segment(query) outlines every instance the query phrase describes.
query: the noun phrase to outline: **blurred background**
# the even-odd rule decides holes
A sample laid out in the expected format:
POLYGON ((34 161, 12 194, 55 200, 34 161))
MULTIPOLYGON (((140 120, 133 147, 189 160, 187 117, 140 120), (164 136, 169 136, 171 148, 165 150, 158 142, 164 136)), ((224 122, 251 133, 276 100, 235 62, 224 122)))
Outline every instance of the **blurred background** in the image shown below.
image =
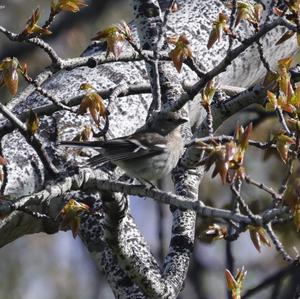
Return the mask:
MULTIPOLYGON (((114 297, 104 278, 96 267, 79 239, 73 239, 70 231, 53 235, 38 234, 24 237, 0 249, 0 299, 8 298, 13 299, 80 299, 110 299, 114 297)), ((186 299, 213 299, 226 298, 226 289, 224 277, 224 269, 233 263, 235 269, 245 266, 248 271, 244 290, 254 287, 270 275, 278 273, 287 266, 281 259, 273 246, 269 248, 263 247, 261 254, 256 251, 247 232, 242 234, 236 242, 217 241, 209 244, 201 233, 214 222, 203 219, 197 223, 197 240, 185 288, 179 297, 186 299)), ((55 49, 61 57, 75 57, 80 55, 96 32, 108 25, 123 20, 128 21, 131 17, 127 0, 103 1, 95 0, 89 1, 89 7, 82 10, 79 14, 63 13, 58 16, 52 28, 53 34, 46 39, 55 49)), ((131 198, 131 208, 137 224, 145 236, 151 247, 153 253, 160 259, 166 252, 169 242, 171 222, 170 213, 167 206, 159 206, 151 200, 142 200, 138 198, 131 198)), ((18 33, 24 28, 26 21, 36 7, 40 7, 43 20, 48 14, 51 0, 0 0, 0 6, 4 7, 0 12, 0 25, 10 30, 18 33)), ((286 170, 278 155, 271 155, 268 159, 259 151, 251 149, 247 155, 246 170, 254 178, 276 188, 281 181, 286 170)), ((50 63, 43 51, 24 44, 11 43, 4 37, 0 35, 0 60, 7 56, 16 56, 21 62, 29 64, 29 72, 33 76, 39 73, 50 63)), ((232 199, 229 187, 221 184, 219 177, 212 180, 210 172, 199 186, 201 200, 213 206, 223 208, 231 205, 232 199)), ((295 279, 300 279, 298 275, 283 275, 281 280, 251 297, 256 299, 275 298, 293 298, 289 295, 295 285, 295 279)), ((294 225, 290 223, 274 227, 290 254, 294 255, 293 246, 299 249, 299 235, 295 231, 294 225)), ((245 199, 254 211, 259 211, 270 205, 272 199, 253 187, 243 189, 245 199)), ((276 125, 274 119, 270 118, 258 125, 251 139, 267 140, 270 130, 276 125)), ((5 98, 5 90, 0 87, 0 97, 5 98)))

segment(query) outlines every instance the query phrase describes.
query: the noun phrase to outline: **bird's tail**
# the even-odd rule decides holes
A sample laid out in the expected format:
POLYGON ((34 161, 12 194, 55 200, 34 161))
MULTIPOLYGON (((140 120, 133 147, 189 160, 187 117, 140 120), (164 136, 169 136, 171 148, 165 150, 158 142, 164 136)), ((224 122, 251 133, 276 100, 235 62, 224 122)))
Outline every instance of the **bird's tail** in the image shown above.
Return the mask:
MULTIPOLYGON (((57 144, 59 146, 67 146, 81 148, 86 147, 90 147, 97 150, 102 148, 101 145, 103 145, 104 142, 100 141, 88 141, 84 142, 76 141, 62 141, 57 144)), ((100 154, 93 157, 88 160, 88 164, 91 166, 97 166, 100 164, 102 164, 109 161, 110 160, 101 154, 100 154)))
POLYGON ((91 147, 95 149, 101 148, 103 144, 103 142, 99 141, 87 141, 83 142, 77 141, 62 141, 57 143, 58 146, 66 146, 82 148, 83 147, 91 147))

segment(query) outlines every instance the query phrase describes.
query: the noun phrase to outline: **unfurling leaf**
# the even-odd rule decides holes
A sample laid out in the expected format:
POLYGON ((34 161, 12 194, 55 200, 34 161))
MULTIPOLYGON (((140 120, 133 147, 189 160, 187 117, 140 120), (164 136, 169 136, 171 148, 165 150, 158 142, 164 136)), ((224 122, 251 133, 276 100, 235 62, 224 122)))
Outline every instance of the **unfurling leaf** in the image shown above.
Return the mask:
POLYGON ((280 156, 280 157, 284 163, 286 163, 288 159, 288 155, 289 145, 284 142, 278 141, 276 145, 277 150, 280 156))
POLYGON ((93 88, 90 84, 86 83, 85 83, 81 85, 80 89, 87 90, 87 92, 83 98, 80 105, 78 112, 78 114, 82 115, 87 112, 88 109, 94 121, 98 126, 100 122, 100 117, 106 118, 107 116, 107 112, 105 107, 103 98, 93 90, 93 88))
MULTIPOLYGON (((266 110, 269 111, 274 111, 278 109, 281 109, 289 113, 295 112, 296 108, 295 106, 291 104, 287 97, 283 94, 280 94, 277 98, 275 94, 269 91, 267 93, 268 101, 268 102, 266 105, 266 110)), ((291 96, 290 100, 292 98, 291 96)))
POLYGON ((241 150, 245 151, 247 149, 248 145, 248 141, 251 133, 252 133, 252 130, 253 126, 251 122, 246 128, 245 130, 241 130, 239 131, 240 133, 237 141, 241 149, 241 150))
POLYGON ((282 94, 286 97, 288 103, 293 94, 293 89, 288 71, 291 65, 292 61, 292 57, 287 57, 287 58, 279 60, 278 63, 278 71, 279 75, 277 80, 279 85, 279 89, 282 94))
POLYGON ((6 159, 2 156, 0 154, 0 165, 3 166, 1 165, 6 165, 7 163, 6 159))
POLYGON ((209 226, 207 230, 206 230, 204 234, 205 234, 206 239, 208 239, 212 241, 214 240, 218 240, 225 239, 228 235, 228 228, 225 226, 221 226, 217 224, 212 224, 214 225, 209 226))
POLYGON ((227 26, 228 16, 224 13, 220 13, 217 19, 213 24, 213 26, 209 36, 209 39, 207 44, 207 48, 210 49, 216 41, 220 41, 222 37, 224 31, 228 30, 228 24, 227 26))
POLYGON ((277 98, 275 94, 269 91, 267 91, 268 104, 267 102, 266 106, 266 110, 269 111, 275 111, 278 107, 278 103, 277 98))
POLYGON ((83 203, 78 202, 74 199, 70 199, 67 204, 63 207, 59 213, 56 218, 57 220, 61 221, 61 228, 64 229, 71 228, 74 239, 77 235, 79 230, 80 224, 80 215, 85 212, 90 212, 90 207, 87 205, 83 203))
POLYGON ((203 146, 203 150, 208 152, 207 157, 200 161, 200 165, 205 165, 205 171, 208 171, 213 164, 215 165, 214 169, 212 173, 212 178, 219 174, 223 184, 227 182, 231 182, 237 178, 244 180, 245 178, 244 158, 248 144, 249 137, 252 131, 252 123, 245 130, 241 127, 236 127, 235 133, 234 140, 228 141, 225 145, 221 144, 215 144, 207 147, 203 146))
POLYGON ((131 30, 125 21, 123 21, 118 25, 117 26, 118 28, 120 33, 124 36, 126 40, 131 41, 133 40, 132 34, 131 30))
POLYGON ((238 269, 235 278, 232 274, 227 268, 225 271, 225 276, 228 289, 231 291, 233 299, 239 299, 241 298, 241 294, 244 282, 247 272, 247 270, 246 272, 243 266, 241 270, 238 269))
POLYGON ((182 66, 183 62, 188 58, 192 58, 192 51, 188 41, 185 35, 181 35, 176 41, 175 37, 170 38, 167 40, 171 43, 175 43, 175 48, 171 51, 169 55, 175 66, 176 70, 180 73, 182 66))
POLYGON ((26 123, 27 132, 29 136, 33 136, 37 131, 39 127, 40 123, 40 121, 36 113, 31 109, 30 108, 29 113, 26 123))
POLYGON ((288 71, 290 67, 293 60, 293 57, 289 56, 291 57, 287 57, 279 60, 278 63, 279 70, 282 72, 283 71, 287 72, 287 69, 288 71))
POLYGON ((28 77, 28 67, 26 63, 25 63, 22 65, 19 64, 19 69, 21 73, 24 77, 28 77))
POLYGON ((208 171, 213 164, 215 164, 215 167, 212 174, 212 177, 215 177, 218 173, 220 176, 223 184, 225 184, 226 180, 227 180, 228 164, 225 160, 225 152, 224 147, 218 145, 216 146, 211 147, 213 148, 208 148, 209 153, 207 157, 201 161, 200 162, 199 164, 205 166, 205 171, 208 171))
POLYGON ((108 27, 107 28, 96 33, 96 36, 91 40, 96 40, 105 39, 107 44, 106 56, 108 56, 112 52, 116 59, 118 57, 122 51, 123 46, 124 42, 126 39, 128 40, 132 39, 131 34, 131 32, 128 26, 125 22, 124 22, 119 25, 115 25, 108 27))
POLYGON ((87 83, 83 83, 81 84, 79 89, 82 90, 88 91, 90 90, 94 90, 97 91, 95 89, 91 84, 87 83))
POLYGON ((254 8, 255 12, 254 15, 257 22, 259 22, 261 19, 263 12, 264 8, 262 4, 258 3, 256 3, 255 5, 254 3, 254 8))
POLYGON ((286 1, 286 5, 288 6, 290 12, 295 14, 299 13, 299 8, 300 10, 299 5, 300 4, 299 0, 288 0, 290 1, 286 1))
POLYGON ((276 142, 276 148, 283 162, 286 163, 288 160, 289 149, 292 144, 295 144, 295 139, 285 134, 285 132, 280 130, 280 131, 274 133, 274 139, 276 142))
POLYGON ((61 11, 66 11, 75 13, 79 12, 80 9, 87 6, 87 4, 85 4, 85 1, 79 0, 59 0, 57 3, 54 1, 51 2, 51 12, 52 14, 56 14, 60 12, 61 11))
POLYGON ((273 14, 280 17, 281 16, 283 15, 283 11, 277 7, 273 7, 273 14))
POLYGON ((209 105, 210 105, 216 91, 216 89, 214 85, 214 83, 212 80, 208 82, 202 91, 202 98, 201 102, 202 106, 206 109, 208 109, 209 105))
POLYGON ((254 245, 258 252, 261 252, 261 245, 265 245, 266 246, 271 247, 271 244, 266 235, 266 233, 263 227, 257 227, 249 225, 248 229, 249 231, 250 237, 252 241, 253 245, 254 245))
POLYGON ((8 91, 14 96, 15 96, 18 90, 18 73, 17 71, 19 66, 19 62, 17 58, 6 58, 1 61, 0 66, 0 86, 3 84, 7 87, 8 91))
POLYGON ((36 35, 49 35, 53 33, 47 28, 41 27, 38 24, 38 22, 40 18, 40 12, 38 7, 32 14, 30 18, 28 20, 25 28, 22 32, 21 35, 29 36, 33 34, 36 35))
MULTIPOLYGON (((285 17, 288 19, 289 23, 295 24, 297 26, 299 25, 300 7, 300 1, 298 0, 293 0, 291 1, 284 1, 286 6, 287 6, 288 10, 284 9, 285 10, 281 10, 276 7, 273 8, 273 13, 278 16, 282 18, 285 13, 285 17)), ((297 33, 291 30, 290 30, 286 32, 285 32, 277 42, 276 45, 277 45, 287 40, 296 34, 298 46, 300 46, 300 36, 298 32, 297 33)))
POLYGON ((220 158, 215 161, 215 167, 212 174, 212 178, 214 178, 218 173, 220 176, 221 180, 224 185, 227 181, 228 175, 227 177, 228 172, 228 168, 229 168, 228 164, 224 158, 224 153, 219 153, 218 157, 220 158))
POLYGON ((267 90, 268 103, 266 105, 266 111, 272 111, 281 110, 290 114, 293 114, 298 111, 299 113, 300 103, 300 88, 298 87, 294 89, 289 72, 289 69, 292 63, 293 57, 288 57, 278 61, 278 73, 270 73, 266 76, 264 85, 268 80, 268 85, 274 84, 276 81, 276 87, 280 88, 277 94, 267 90))
POLYGON ((275 90, 277 88, 278 84, 277 80, 279 76, 278 72, 268 71, 265 77, 263 82, 263 86, 267 89, 271 90, 275 90))
POLYGON ((177 2, 175 1, 173 1, 171 8, 170 6, 170 11, 173 13, 178 11, 180 9, 177 2))
POLYGON ((260 18, 263 7, 256 7, 251 3, 247 1, 237 1, 236 6, 237 4, 237 14, 235 24, 235 28, 239 24, 241 20, 244 20, 250 22, 250 23, 258 25, 259 19, 260 18))

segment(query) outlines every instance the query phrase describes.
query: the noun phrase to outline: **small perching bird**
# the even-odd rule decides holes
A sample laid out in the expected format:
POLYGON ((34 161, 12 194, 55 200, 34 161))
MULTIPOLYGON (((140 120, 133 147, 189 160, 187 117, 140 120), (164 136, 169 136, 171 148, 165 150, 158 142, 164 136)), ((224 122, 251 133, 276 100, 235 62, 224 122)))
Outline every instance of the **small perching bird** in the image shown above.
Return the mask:
POLYGON ((156 181, 170 173, 177 164, 183 152, 184 146, 180 131, 180 125, 188 120, 180 116, 179 113, 171 112, 161 112, 150 127, 145 126, 130 135, 105 141, 93 141, 85 142, 65 141, 58 143, 61 145, 76 147, 90 147, 100 152, 100 155, 93 156, 88 162, 93 166, 109 161, 120 167, 130 176, 144 181, 151 182, 156 181))

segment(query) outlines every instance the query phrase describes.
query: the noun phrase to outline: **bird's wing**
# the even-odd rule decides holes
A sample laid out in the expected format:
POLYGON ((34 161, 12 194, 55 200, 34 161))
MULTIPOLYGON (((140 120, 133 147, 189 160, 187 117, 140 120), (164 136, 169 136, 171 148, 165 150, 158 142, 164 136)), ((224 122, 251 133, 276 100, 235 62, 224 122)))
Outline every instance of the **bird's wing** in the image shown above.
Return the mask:
POLYGON ((166 137, 154 132, 148 133, 143 132, 139 132, 125 137, 117 138, 105 141, 96 141, 80 142, 68 141, 60 142, 60 146, 61 145, 76 147, 90 147, 101 151, 101 154, 93 157, 89 159, 89 163, 93 165, 101 164, 108 161, 117 161, 138 158, 148 155, 148 156, 155 155, 161 153, 165 150, 167 145, 167 141, 166 137))
POLYGON ((103 151, 103 155, 108 157, 111 161, 115 161, 131 159, 142 157, 148 155, 153 155, 161 153, 166 149, 166 145, 167 141, 165 137, 159 134, 155 133, 136 133, 130 136, 122 138, 118 138, 107 141, 102 147, 103 151))
POLYGON ((101 145, 102 150, 102 154, 92 157, 89 161, 90 164, 95 165, 103 163, 107 161, 118 161, 138 158, 146 156, 150 156, 158 154, 163 152, 166 148, 167 141, 165 137, 159 134, 155 133, 136 133, 131 136, 113 139, 107 141, 101 145))

